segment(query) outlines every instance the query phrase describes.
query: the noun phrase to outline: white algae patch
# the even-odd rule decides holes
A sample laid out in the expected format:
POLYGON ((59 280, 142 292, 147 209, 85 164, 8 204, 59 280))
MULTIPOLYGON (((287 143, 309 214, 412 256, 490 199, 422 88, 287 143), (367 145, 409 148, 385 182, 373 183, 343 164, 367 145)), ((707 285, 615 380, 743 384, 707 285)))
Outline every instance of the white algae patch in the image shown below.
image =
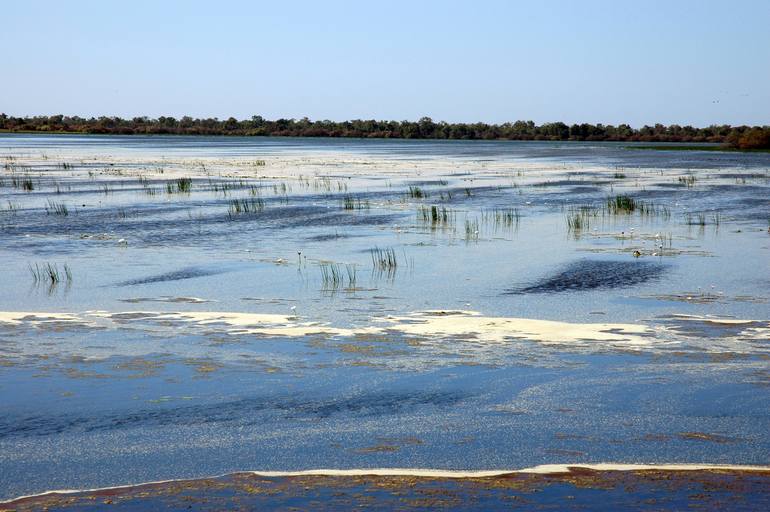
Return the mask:
MULTIPOLYGON (((0 325, 6 324, 10 327, 60 330, 67 327, 108 329, 129 328, 150 334, 177 333, 183 328, 191 334, 219 333, 233 336, 290 337, 320 336, 330 338, 352 338, 356 336, 400 336, 416 340, 422 344, 447 346, 461 342, 489 345, 528 341, 549 345, 646 350, 681 344, 685 341, 702 343, 709 340, 717 348, 736 350, 748 349, 737 342, 766 339, 770 336, 770 328, 767 321, 681 315, 668 317, 677 321, 697 322, 733 328, 717 337, 702 338, 695 334, 679 332, 667 325, 655 327, 641 323, 582 323, 524 318, 484 316, 480 312, 456 310, 430 310, 400 316, 372 317, 366 325, 337 326, 324 322, 312 321, 293 315, 233 312, 179 312, 133 311, 121 312, 89 311, 82 313, 42 312, 0 312, 0 325)), ((122 346, 123 354, 130 347, 122 346)))
POLYGON ((514 339, 529 340, 548 344, 553 343, 568 343, 572 344, 589 343, 629 346, 645 346, 655 342, 652 329, 640 324, 590 323, 573 323, 522 318, 490 317, 471 311, 425 311, 402 317, 389 317, 384 321, 389 324, 388 329, 396 330, 407 335, 425 337, 451 337, 472 338, 481 342, 499 343, 514 339))
POLYGON ((393 333, 412 337, 445 339, 450 338, 465 339, 487 343, 503 343, 509 340, 528 340, 543 343, 565 343, 574 344, 593 343, 614 346, 645 346, 655 342, 653 329, 641 324, 601 323, 574 323, 523 318, 491 317, 472 311, 423 311, 404 316, 373 317, 368 327, 336 327, 322 322, 302 321, 296 316, 274 314, 228 312, 161 312, 135 311, 114 313, 101 311, 90 311, 79 315, 70 313, 24 313, 0 312, 0 321, 14 324, 29 323, 34 325, 50 320, 96 324, 106 320, 118 324, 147 323, 163 325, 170 322, 221 330, 230 335, 257 335, 273 337, 299 337, 313 335, 323 335, 337 337, 393 333))
POLYGON ((80 315, 72 313, 27 312, 0 312, 0 323, 16 325, 26 324, 27 325, 37 325, 56 322, 77 322, 81 323, 82 319, 80 315))

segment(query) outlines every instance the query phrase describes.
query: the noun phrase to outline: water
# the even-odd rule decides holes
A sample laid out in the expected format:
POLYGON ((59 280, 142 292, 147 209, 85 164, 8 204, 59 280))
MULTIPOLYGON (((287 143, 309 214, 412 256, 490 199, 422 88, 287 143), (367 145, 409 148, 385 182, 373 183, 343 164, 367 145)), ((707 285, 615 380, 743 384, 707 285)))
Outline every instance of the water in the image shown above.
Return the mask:
POLYGON ((88 488, 252 470, 387 467, 504 470, 548 463, 588 462, 768 464, 770 403, 768 396, 770 154, 627 149, 628 144, 518 142, 1 135, 0 252, 5 271, 0 274, 0 500, 57 488, 88 488), (650 213, 606 211, 607 198, 625 194, 652 208, 650 213), (28 267, 52 263, 59 271, 59 282, 35 281, 28 267), (263 202, 257 213, 227 215, 235 199, 263 202), (397 266, 377 265, 370 254, 373 248, 393 249, 397 266), (431 222, 431 205, 448 210, 445 221, 431 222), (578 214, 587 226, 569 229, 567 218, 578 214), (191 192, 179 191, 179 177, 192 177, 191 192), (338 280, 322 279, 332 268, 340 273, 338 280))

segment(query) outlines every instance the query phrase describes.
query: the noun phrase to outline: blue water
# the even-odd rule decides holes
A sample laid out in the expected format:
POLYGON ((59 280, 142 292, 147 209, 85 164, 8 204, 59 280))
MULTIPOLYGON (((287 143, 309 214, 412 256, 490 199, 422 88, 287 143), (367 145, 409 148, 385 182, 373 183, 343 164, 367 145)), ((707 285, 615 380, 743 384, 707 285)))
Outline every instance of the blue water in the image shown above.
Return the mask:
POLYGON ((414 467, 465 469, 512 468, 559 462, 667 462, 767 464, 770 451, 769 345, 770 154, 631 150, 617 143, 347 140, 140 136, 0 135, 0 262, 0 312, 71 313, 81 320, 0 322, 0 499, 57 488, 86 488, 219 474, 241 470, 289 470, 315 468, 414 467), (477 311, 482 315, 587 323, 633 323, 651 328, 650 345, 636 347, 597 343, 541 343, 524 338, 491 344, 470 338, 411 339, 396 331, 346 336, 276 336, 237 332, 220 324, 199 324, 124 313, 208 311, 296 315, 299 321, 363 330, 387 318, 432 309, 477 311), (622 192, 669 210, 668 215, 595 216, 585 233, 570 232, 564 219, 578 206, 600 209, 607 198, 622 192), (50 263, 70 268, 73 278, 51 285, 34 282, 28 265, 50 263), (355 285, 323 283, 320 269, 330 262, 356 267, 355 285), (232 199, 264 198, 264 212, 231 220, 226 213, 232 199), (445 206, 453 212, 453 226, 437 227, 420 220, 419 207, 445 206), (393 248, 400 265, 393 271, 373 269, 371 248, 393 248), (193 177, 192 193, 166 193, 172 169, 193 177), (267 161, 245 177, 227 174, 253 158, 267 161), (501 209, 517 209, 520 219, 508 225, 491 220, 501 209), (366 209, 349 211, 342 206, 347 195, 369 202, 366 209), (68 205, 67 217, 46 212, 50 200, 68 205), (423 188, 428 198, 409 197, 409 185, 423 188), (25 191, 15 178, 31 178, 35 190, 25 191), (715 324, 707 319, 746 320, 745 324, 715 324), (691 174, 697 178, 693 187, 677 179, 691 174))

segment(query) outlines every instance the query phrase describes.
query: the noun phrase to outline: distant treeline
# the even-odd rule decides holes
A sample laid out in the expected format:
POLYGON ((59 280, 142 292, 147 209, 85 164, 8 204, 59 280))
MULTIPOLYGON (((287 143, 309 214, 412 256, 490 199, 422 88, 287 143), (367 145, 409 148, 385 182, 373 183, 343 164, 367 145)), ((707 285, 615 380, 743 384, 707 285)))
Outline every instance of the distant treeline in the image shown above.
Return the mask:
POLYGON ((0 114, 0 131, 29 131, 127 135, 134 134, 281 136, 422 139, 593 141, 656 142, 700 142, 726 144, 739 149, 758 149, 770 147, 770 126, 758 127, 717 125, 702 128, 687 126, 659 124, 635 128, 623 123, 618 126, 586 123, 569 125, 559 122, 537 125, 531 121, 519 121, 500 124, 435 122, 426 116, 418 121, 393 121, 355 120, 338 122, 326 120, 312 121, 308 118, 267 120, 258 115, 246 120, 209 118, 205 119, 162 117, 157 118, 139 117, 124 119, 117 117, 86 118, 58 115, 50 116, 16 117, 0 114))

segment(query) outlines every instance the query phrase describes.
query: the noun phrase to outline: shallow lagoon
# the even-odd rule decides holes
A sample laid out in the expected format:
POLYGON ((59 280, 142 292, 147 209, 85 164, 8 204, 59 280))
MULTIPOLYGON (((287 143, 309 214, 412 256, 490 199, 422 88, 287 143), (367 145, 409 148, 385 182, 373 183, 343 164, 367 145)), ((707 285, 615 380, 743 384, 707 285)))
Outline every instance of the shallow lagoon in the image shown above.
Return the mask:
POLYGON ((0 391, 0 499, 61 488, 89 488, 253 470, 297 470, 315 468, 372 468, 511 469, 551 463, 693 463, 767 465, 770 448, 769 276, 770 154, 628 150, 627 144, 373 141, 194 137, 4 136, 0 136, 0 251, 5 270, 0 277, 0 391), (28 266, 57 264, 61 282, 34 281, 28 266), (633 211, 610 211, 606 199, 626 194, 638 203, 633 211), (396 264, 379 261, 374 249, 392 250, 396 264), (254 212, 233 212, 235 201, 245 201, 254 212))

